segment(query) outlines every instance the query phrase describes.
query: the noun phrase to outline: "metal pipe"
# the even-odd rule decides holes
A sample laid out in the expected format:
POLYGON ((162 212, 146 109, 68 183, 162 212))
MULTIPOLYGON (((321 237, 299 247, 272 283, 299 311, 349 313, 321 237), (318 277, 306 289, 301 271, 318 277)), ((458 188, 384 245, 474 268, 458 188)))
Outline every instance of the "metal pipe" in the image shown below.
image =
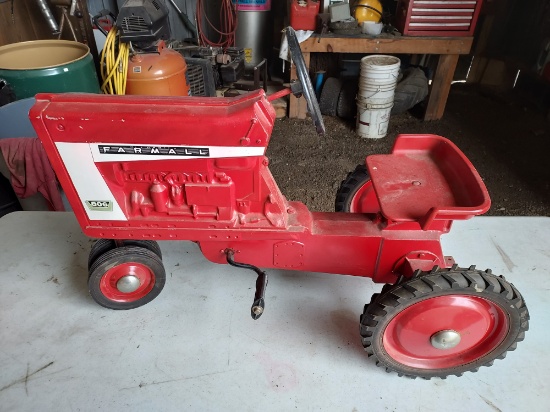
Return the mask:
POLYGON ((178 13, 185 26, 191 31, 193 37, 194 37, 198 38, 198 34, 196 26, 190 21, 188 17, 179 7, 174 0, 169 0, 178 13))
POLYGON ((59 27, 48 5, 45 0, 36 0, 44 16, 54 35, 59 35, 60 33, 59 27))

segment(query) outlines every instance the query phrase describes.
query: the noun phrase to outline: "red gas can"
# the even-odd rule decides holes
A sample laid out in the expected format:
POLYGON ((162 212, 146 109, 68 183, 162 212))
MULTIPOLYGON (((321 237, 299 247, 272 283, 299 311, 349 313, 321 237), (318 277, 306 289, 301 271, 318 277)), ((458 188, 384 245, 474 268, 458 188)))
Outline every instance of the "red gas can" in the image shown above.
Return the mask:
POLYGON ((319 12, 320 2, 319 0, 292 0, 290 8, 290 25, 296 30, 315 30, 316 26, 316 16, 319 12))

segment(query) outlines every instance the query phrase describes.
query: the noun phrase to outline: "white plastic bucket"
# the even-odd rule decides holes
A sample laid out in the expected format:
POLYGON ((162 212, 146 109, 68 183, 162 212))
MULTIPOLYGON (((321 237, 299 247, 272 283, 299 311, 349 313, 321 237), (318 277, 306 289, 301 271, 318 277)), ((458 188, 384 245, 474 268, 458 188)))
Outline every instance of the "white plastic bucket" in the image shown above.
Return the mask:
POLYGON ((389 123, 391 109, 393 106, 395 91, 400 65, 400 61, 396 56, 378 55, 370 55, 361 59, 361 68, 359 82, 359 88, 356 100, 358 109, 357 116, 356 132, 360 137, 367 138, 382 138, 386 136, 389 123))
POLYGON ((357 100, 365 101, 364 103, 384 104, 389 103, 393 103, 395 92, 395 85, 387 86, 374 86, 368 85, 368 86, 359 88, 357 96, 357 100))
POLYGON ((370 78, 367 82, 362 76, 359 79, 359 89, 370 89, 374 88, 378 90, 390 90, 395 88, 397 83, 397 81, 387 82, 383 82, 379 83, 374 81, 370 78))
POLYGON ((370 55, 362 58, 361 61, 361 69, 359 85, 366 84, 376 84, 380 85, 385 84, 396 84, 399 73, 400 65, 400 59, 394 56, 384 55, 370 55))
POLYGON ((357 115, 356 131, 359 136, 363 138, 369 138, 376 139, 385 137, 387 133, 391 110, 393 106, 393 101, 388 104, 379 104, 381 105, 371 104, 363 105, 361 101, 357 100, 357 106, 358 110, 357 115))

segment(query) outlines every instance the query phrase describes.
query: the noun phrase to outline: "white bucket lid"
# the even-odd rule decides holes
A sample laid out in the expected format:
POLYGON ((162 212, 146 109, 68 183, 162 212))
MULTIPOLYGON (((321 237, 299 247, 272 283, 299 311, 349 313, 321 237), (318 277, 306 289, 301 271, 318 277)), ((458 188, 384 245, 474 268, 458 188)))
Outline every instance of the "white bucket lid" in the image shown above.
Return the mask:
POLYGON ((401 64, 400 59, 394 56, 388 55, 370 55, 362 58, 361 61, 361 69, 368 70, 373 70, 390 71, 399 70, 401 64))

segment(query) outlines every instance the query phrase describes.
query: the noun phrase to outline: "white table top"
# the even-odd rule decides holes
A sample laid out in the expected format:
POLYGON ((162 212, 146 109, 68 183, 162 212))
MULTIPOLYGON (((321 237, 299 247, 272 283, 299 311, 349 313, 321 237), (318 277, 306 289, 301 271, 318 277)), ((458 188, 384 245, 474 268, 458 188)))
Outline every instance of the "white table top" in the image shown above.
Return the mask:
POLYGON ((372 293, 381 288, 367 279, 323 274, 269 270, 270 280, 266 296, 266 311, 260 320, 253 321, 249 314, 254 292, 255 276, 252 272, 207 262, 195 244, 188 242, 161 242, 168 283, 158 298, 143 307, 128 311, 115 311, 99 307, 88 294, 86 266, 91 240, 83 235, 72 213, 18 212, 0 218, 0 411, 78 410, 141 411, 161 410, 298 411, 546 411, 550 410, 550 358, 547 351, 550 340, 550 217, 480 217, 464 222, 456 222, 450 234, 443 236, 443 250, 462 266, 489 267, 515 284, 526 299, 531 315, 530 330, 516 350, 490 368, 448 379, 412 380, 385 373, 363 352, 358 333, 359 314, 372 293))

